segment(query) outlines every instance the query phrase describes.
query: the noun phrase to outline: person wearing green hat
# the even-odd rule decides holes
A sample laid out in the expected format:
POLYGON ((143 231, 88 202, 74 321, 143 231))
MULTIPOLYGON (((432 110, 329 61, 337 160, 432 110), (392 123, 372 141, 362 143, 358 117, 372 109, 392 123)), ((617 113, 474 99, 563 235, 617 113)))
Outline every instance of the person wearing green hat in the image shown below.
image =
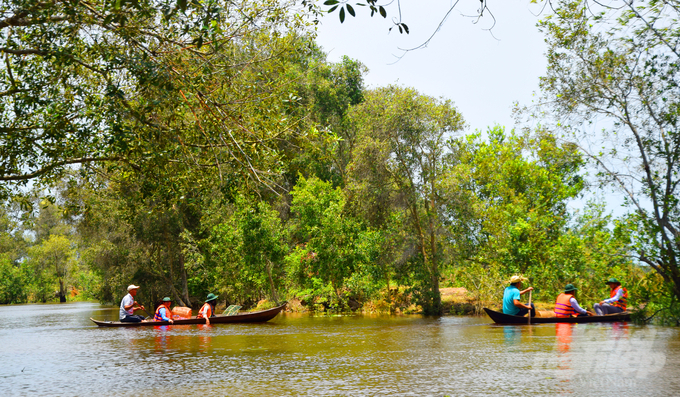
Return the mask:
POLYGON ((626 312, 628 295, 627 289, 622 287, 620 282, 615 278, 609 278, 606 283, 610 289, 610 298, 604 300, 594 305, 594 309, 597 315, 602 315, 626 312))
POLYGON ((577 289, 573 284, 567 284, 565 287, 564 292, 557 296, 554 312, 556 317, 588 316, 592 316, 593 313, 580 307, 574 295, 577 289))
POLYGON ((197 318, 205 318, 206 324, 210 324, 209 318, 214 316, 215 310, 216 301, 218 297, 215 294, 211 293, 207 297, 205 303, 199 311, 197 318))
POLYGON ((172 303, 171 298, 165 297, 160 304, 156 310, 154 317, 154 321, 167 321, 173 324, 173 319, 172 321, 170 307, 172 303))

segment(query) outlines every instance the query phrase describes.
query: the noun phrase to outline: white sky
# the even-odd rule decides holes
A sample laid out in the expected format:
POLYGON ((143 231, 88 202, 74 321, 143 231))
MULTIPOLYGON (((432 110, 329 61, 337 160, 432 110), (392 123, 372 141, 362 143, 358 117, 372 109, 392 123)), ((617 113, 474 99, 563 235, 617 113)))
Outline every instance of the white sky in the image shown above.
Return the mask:
POLYGON ((318 42, 329 55, 329 60, 336 62, 344 55, 360 61, 370 69, 365 81, 370 88, 394 84, 416 88, 421 94, 452 99, 470 127, 466 132, 472 132, 477 129, 484 130, 496 123, 511 128, 515 125, 511 115, 513 100, 527 106, 538 91, 538 78, 545 72, 546 62, 544 56, 545 46, 542 35, 535 26, 539 18, 540 6, 529 5, 529 0, 501 0, 489 5, 497 21, 491 33, 487 30, 494 21, 488 14, 475 25, 474 19, 460 14, 475 15, 480 2, 476 0, 461 0, 441 29, 426 48, 410 52, 397 62, 395 56, 402 53, 399 48, 410 48, 421 44, 432 34, 452 3, 450 0, 402 0, 402 19, 410 29, 410 34, 401 34, 395 29, 388 33, 390 18, 398 16, 396 5, 388 7, 388 20, 377 15, 370 19, 368 7, 354 7, 358 17, 347 16, 343 25, 339 21, 337 11, 322 18, 318 30, 318 42))
MULTIPOLYGON (((539 91, 539 77, 545 74, 546 65, 544 37, 536 26, 539 19, 545 17, 540 4, 529 5, 529 0, 504 0, 488 2, 496 22, 492 30, 488 31, 494 21, 488 13, 476 25, 470 16, 477 14, 479 0, 462 0, 426 48, 410 52, 397 62, 395 55, 402 54, 399 48, 410 48, 420 45, 432 34, 453 2, 449 0, 402 0, 402 20, 410 27, 410 34, 400 34, 394 29, 388 33, 391 17, 397 16, 396 6, 388 7, 388 20, 378 16, 369 17, 371 11, 364 7, 355 7, 357 18, 347 16, 343 25, 339 21, 337 10, 321 19, 317 41, 329 55, 329 61, 338 62, 344 54, 361 62, 370 69, 365 81, 370 88, 394 84, 415 88, 422 94, 452 99, 469 126, 465 133, 470 133, 476 130, 486 131, 488 127, 498 124, 509 129, 513 128, 512 107, 515 100, 521 105, 530 105, 539 91)), ((618 216, 625 212, 620 194, 607 191, 599 192, 595 189, 584 197, 573 201, 570 206, 575 209, 582 208, 587 200, 600 196, 607 201, 607 210, 618 216)))

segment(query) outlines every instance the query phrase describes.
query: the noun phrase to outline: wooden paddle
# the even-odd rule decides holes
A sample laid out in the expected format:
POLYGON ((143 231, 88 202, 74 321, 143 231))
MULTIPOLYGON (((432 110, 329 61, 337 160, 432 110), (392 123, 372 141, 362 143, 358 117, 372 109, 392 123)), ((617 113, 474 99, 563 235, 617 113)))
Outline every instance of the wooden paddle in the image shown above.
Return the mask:
POLYGON ((532 324, 531 323, 531 306, 532 292, 530 289, 529 293, 528 306, 529 306, 528 321, 528 325, 532 324))

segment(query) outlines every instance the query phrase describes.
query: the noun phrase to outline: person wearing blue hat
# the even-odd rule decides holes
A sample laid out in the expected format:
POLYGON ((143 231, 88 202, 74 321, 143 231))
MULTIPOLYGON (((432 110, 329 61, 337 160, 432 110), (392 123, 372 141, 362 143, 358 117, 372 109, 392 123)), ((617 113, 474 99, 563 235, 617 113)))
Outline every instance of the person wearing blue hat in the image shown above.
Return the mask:
POLYGON ((205 318, 206 324, 210 324, 210 317, 213 317, 215 312, 215 307, 218 296, 212 293, 207 296, 205 303, 199 311, 197 318, 205 318))

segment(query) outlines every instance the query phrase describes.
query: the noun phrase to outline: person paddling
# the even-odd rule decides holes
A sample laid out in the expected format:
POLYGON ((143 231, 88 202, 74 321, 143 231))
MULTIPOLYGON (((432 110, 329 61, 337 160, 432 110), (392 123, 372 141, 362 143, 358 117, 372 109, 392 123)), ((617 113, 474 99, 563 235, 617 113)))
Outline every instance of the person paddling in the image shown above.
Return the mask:
POLYGON ((523 316, 531 310, 531 317, 535 317, 536 313, 534 304, 526 305, 520 302, 520 296, 526 293, 533 290, 533 286, 521 291, 518 289, 522 287, 522 282, 527 280, 526 278, 520 275, 513 275, 509 282, 509 286, 505 288, 503 300, 503 313, 518 316, 523 316))
POLYGON ((128 293, 129 294, 125 295, 121 302, 119 316, 120 322, 142 322, 145 317, 140 315, 134 315, 134 310, 145 310, 144 306, 135 301, 134 297, 136 296, 137 292, 140 287, 133 284, 127 287, 128 293))
POLYGON ((210 324, 210 317, 214 316, 216 301, 218 297, 212 293, 210 293, 201 309, 199 311, 197 318, 205 318, 206 324, 210 324))
POLYGON ((620 313, 626 311, 626 307, 628 296, 628 290, 622 287, 620 282, 615 278, 610 278, 606 283, 610 289, 610 298, 595 304, 594 309, 597 315, 603 315, 616 313, 620 313))
POLYGON ((565 287, 564 292, 558 295, 555 306, 554 312, 557 317, 588 316, 592 316, 593 313, 580 307, 574 295, 578 289, 572 284, 567 284, 565 287))
POLYGON ((154 316, 154 321, 167 321, 171 324, 175 323, 174 322, 171 317, 171 312, 170 307, 172 303, 171 299, 168 297, 164 297, 161 303, 156 310, 154 316))

